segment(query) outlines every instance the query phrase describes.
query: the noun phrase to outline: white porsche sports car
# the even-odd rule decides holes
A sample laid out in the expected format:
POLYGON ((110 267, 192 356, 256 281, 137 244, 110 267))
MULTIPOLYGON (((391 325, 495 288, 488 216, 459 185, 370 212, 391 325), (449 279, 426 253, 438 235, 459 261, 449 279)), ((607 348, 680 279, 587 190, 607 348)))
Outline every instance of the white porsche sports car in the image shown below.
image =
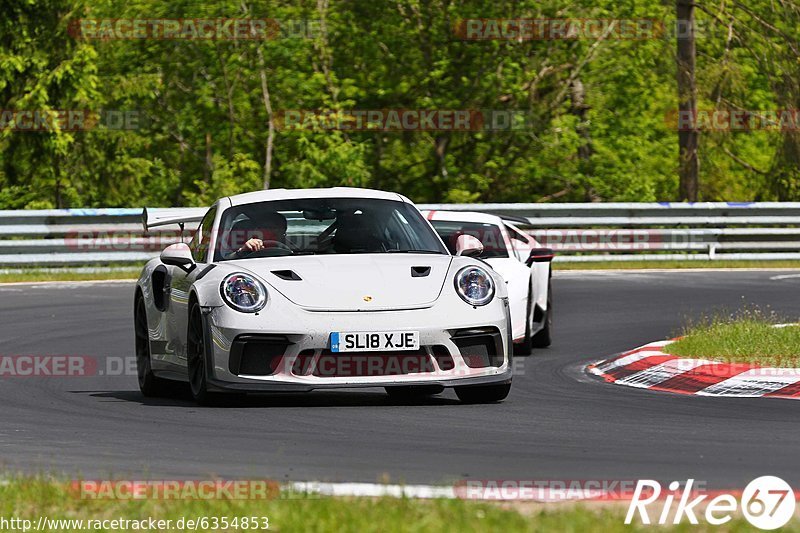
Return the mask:
POLYGON ((194 398, 201 404, 212 403, 219 392, 241 393, 381 386, 392 396, 404 397, 437 393, 450 386, 464 402, 495 402, 507 397, 512 379, 509 303, 503 278, 474 257, 483 247, 471 235, 460 236, 453 255, 410 200, 396 193, 350 188, 297 190, 269 190, 222 198, 207 210, 144 210, 145 227, 200 223, 190 244, 173 244, 145 266, 135 289, 134 319, 139 386, 144 395, 159 395, 172 386, 172 380, 188 381, 194 398))
POLYGON ((551 264, 554 254, 551 249, 542 247, 535 239, 518 228, 515 222, 524 224, 526 220, 475 212, 463 212, 437 210, 422 212, 440 235, 452 252, 459 237, 466 234, 476 237, 483 244, 484 250, 478 256, 504 277, 508 290, 512 324, 512 337, 517 354, 530 354, 532 349, 550 346, 552 333, 553 310, 551 274, 551 264))

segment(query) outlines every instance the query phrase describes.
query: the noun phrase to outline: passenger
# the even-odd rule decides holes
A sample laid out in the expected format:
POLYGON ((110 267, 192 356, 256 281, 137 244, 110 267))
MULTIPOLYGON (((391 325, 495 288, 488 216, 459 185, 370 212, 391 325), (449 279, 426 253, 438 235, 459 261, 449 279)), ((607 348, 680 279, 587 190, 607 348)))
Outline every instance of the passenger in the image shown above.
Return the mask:
POLYGON ((337 219, 337 227, 333 243, 333 247, 336 253, 364 253, 385 252, 380 233, 379 221, 373 215, 359 211, 354 213, 341 213, 337 219))

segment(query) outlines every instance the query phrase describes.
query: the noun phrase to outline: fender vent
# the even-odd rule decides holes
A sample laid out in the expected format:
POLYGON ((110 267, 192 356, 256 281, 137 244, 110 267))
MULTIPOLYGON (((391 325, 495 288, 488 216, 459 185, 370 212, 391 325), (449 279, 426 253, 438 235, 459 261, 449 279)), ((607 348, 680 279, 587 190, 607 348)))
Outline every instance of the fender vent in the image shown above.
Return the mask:
POLYGON ((291 270, 278 270, 276 271, 272 271, 272 274, 284 280, 291 281, 301 281, 302 279, 298 274, 291 270))
POLYGON ((160 265, 153 271, 152 276, 153 302, 155 307, 162 312, 166 311, 170 288, 168 271, 164 265, 160 265))
POLYGON ((429 275, 431 271, 431 266, 411 266, 411 277, 425 277, 429 275))

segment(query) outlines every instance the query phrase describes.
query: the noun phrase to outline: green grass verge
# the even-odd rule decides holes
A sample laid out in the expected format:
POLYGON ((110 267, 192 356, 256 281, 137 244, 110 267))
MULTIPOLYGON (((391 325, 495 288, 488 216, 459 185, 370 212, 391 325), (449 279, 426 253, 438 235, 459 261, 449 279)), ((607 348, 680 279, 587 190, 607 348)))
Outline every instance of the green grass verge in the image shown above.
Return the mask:
MULTIPOLYGON (((268 517, 270 531, 359 532, 437 532, 442 531, 569 532, 603 531, 607 533, 638 531, 653 531, 653 526, 624 526, 625 505, 615 504, 590 508, 568 504, 563 506, 500 505, 460 500, 421 500, 382 498, 306 498, 263 500, 97 500, 81 499, 64 484, 34 479, 15 479, 0 488, 0 516, 5 519, 17 518, 31 520, 34 529, 40 516, 55 519, 107 520, 120 519, 147 519, 172 520, 172 531, 184 531, 174 526, 179 519, 218 518, 268 517)), ((713 526, 683 524, 677 527, 660 527, 658 531, 722 531, 713 526)), ((740 518, 725 525, 725 531, 749 531, 753 528, 740 518)), ((198 527, 195 531, 265 531, 255 529, 198 527)), ((44 531, 61 532, 82 531, 73 526, 49 527, 44 531)), ((795 521, 785 530, 800 531, 800 526, 795 521)), ((91 531, 121 531, 110 527, 91 531)))
POLYGON ((756 308, 744 310, 732 315, 719 314, 705 319, 697 323, 686 326, 682 332, 683 338, 669 346, 668 350, 671 354, 686 357, 712 359, 727 362, 754 363, 765 366, 800 368, 800 326, 774 327, 776 323, 789 323, 791 319, 782 319, 773 313, 766 313, 756 308))
POLYGON ((743 261, 723 260, 715 261, 614 261, 570 262, 562 262, 554 261, 553 270, 592 270, 596 269, 607 270, 648 269, 700 269, 739 268, 766 269, 787 268, 800 269, 800 261, 743 261))
POLYGON ((0 283, 35 282, 58 281, 126 280, 136 280, 141 270, 138 268, 134 270, 117 270, 106 272, 78 272, 66 270, 61 271, 40 269, 32 269, 20 272, 0 273, 0 283))

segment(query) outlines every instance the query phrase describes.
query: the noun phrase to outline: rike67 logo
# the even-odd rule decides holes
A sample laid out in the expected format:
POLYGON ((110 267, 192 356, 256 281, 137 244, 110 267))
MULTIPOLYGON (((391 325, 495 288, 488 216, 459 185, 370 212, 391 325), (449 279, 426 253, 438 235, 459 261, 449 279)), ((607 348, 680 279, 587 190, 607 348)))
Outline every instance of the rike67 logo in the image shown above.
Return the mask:
POLYGON ((668 490, 665 494, 659 481, 643 480, 638 481, 625 518, 625 524, 631 524, 638 513, 642 524, 679 524, 685 519, 692 524, 699 524, 698 515, 705 519, 706 523, 713 525, 722 525, 730 521, 739 511, 753 527, 765 530, 773 530, 785 526, 794 515, 796 504, 795 494, 791 487, 783 479, 773 476, 764 476, 751 481, 742 492, 739 500, 734 494, 720 493, 709 499, 712 495, 704 494, 697 495, 699 491, 693 490, 694 480, 689 478, 682 489, 679 482, 674 481, 668 485, 668 490), (653 512, 652 518, 648 511, 653 512))

